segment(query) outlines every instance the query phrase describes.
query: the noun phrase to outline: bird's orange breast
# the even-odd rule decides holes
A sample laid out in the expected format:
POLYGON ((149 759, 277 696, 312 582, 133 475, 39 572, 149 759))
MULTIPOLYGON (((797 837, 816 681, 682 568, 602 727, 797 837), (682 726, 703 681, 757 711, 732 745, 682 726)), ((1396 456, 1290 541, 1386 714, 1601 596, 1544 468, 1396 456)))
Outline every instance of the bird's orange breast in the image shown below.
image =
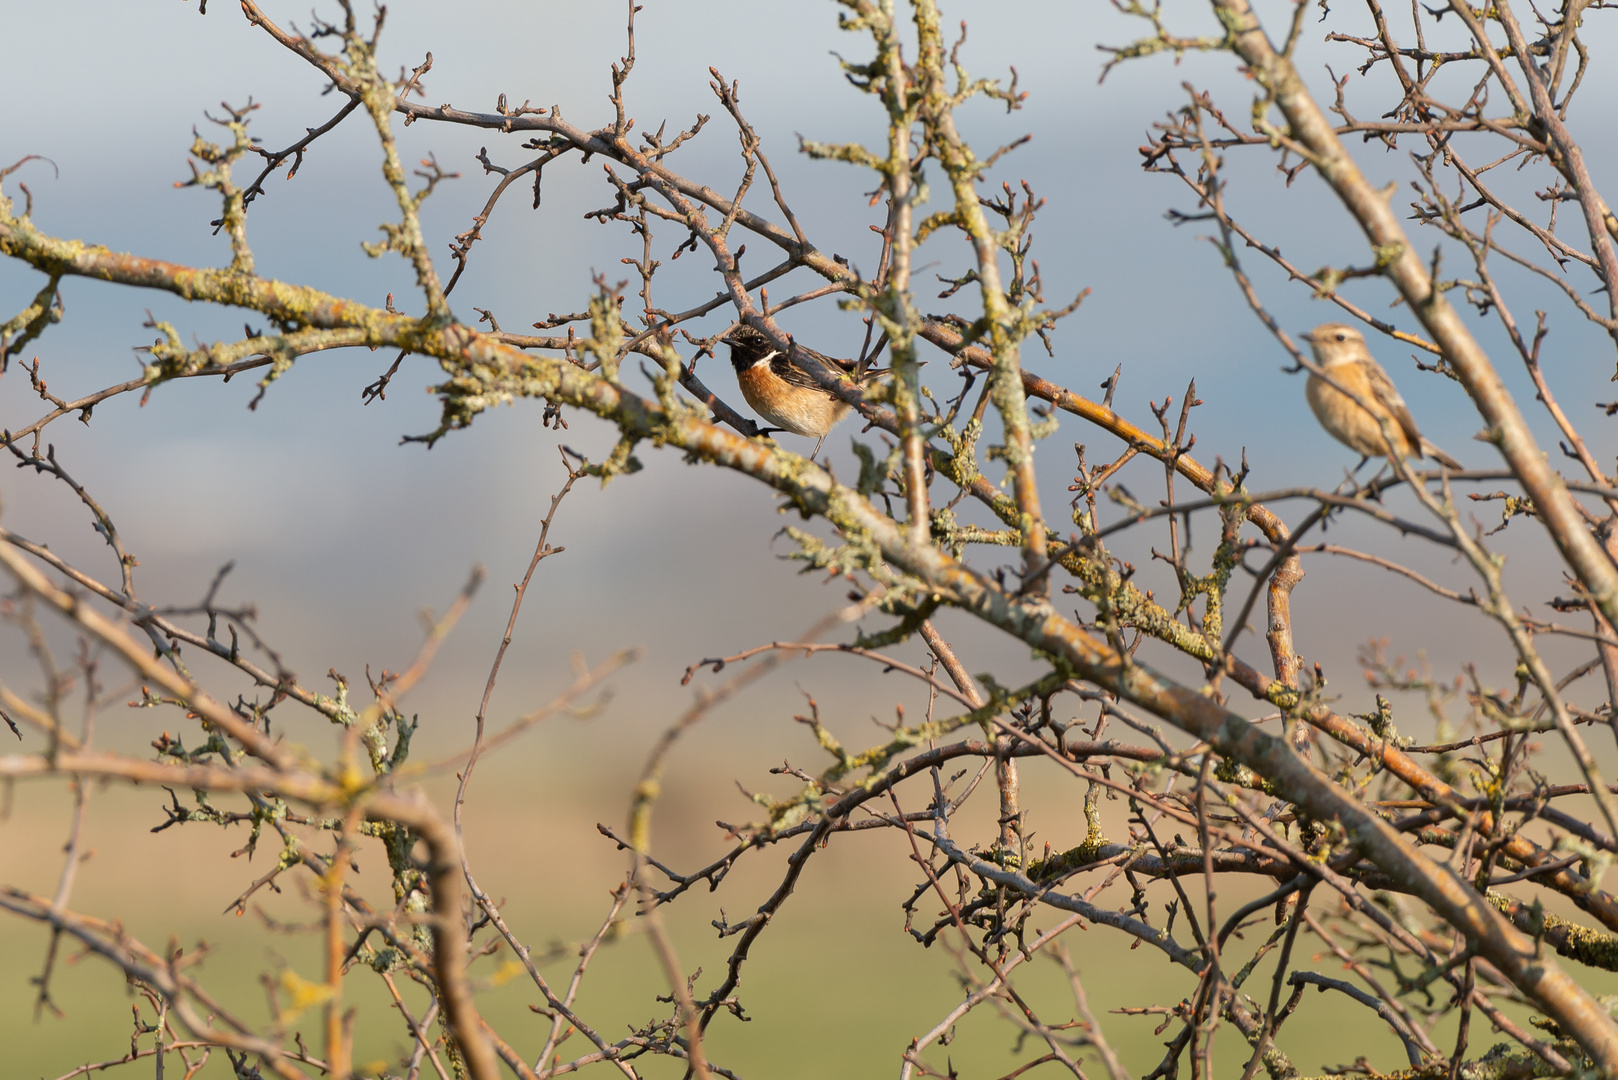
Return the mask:
POLYGON ((1389 443, 1383 432, 1381 420, 1386 419, 1393 436, 1393 451, 1401 457, 1409 457, 1417 452, 1392 414, 1381 400, 1363 368, 1355 364, 1337 364, 1326 370, 1330 378, 1376 412, 1371 411, 1317 375, 1311 373, 1306 384, 1306 398, 1322 427, 1341 442, 1366 456, 1384 456, 1390 453, 1389 443))
POLYGON ((821 389, 795 386, 775 374, 767 361, 746 368, 736 374, 744 398, 750 407, 772 425, 799 435, 821 438, 850 411, 850 406, 821 389))

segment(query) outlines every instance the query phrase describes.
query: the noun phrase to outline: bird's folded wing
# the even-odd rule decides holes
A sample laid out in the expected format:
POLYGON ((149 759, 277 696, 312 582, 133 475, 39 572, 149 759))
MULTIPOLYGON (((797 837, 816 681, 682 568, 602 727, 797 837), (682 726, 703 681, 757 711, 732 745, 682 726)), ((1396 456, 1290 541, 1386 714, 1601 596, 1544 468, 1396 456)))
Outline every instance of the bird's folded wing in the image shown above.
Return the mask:
POLYGON ((1412 447, 1420 446, 1423 440, 1408 407, 1384 370, 1373 360, 1367 359, 1364 364, 1372 393, 1386 408, 1403 432, 1412 447))
MULTIPOLYGON (((791 385, 815 389, 823 389, 821 385, 809 371, 793 362, 789 357, 777 353, 770 360, 771 370, 778 376, 791 385)), ((820 361, 832 370, 852 374, 853 364, 849 361, 830 357, 798 345, 794 351, 804 353, 820 361)))

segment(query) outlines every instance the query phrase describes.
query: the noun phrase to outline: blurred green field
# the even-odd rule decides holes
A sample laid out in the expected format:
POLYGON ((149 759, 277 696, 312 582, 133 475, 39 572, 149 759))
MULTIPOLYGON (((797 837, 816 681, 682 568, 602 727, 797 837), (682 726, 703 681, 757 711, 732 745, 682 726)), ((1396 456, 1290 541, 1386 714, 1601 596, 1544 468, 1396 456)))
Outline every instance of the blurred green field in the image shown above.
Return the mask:
MULTIPOLYGON (((963 995, 945 948, 924 949, 902 932, 901 903, 919 880, 902 837, 868 833, 842 836, 810 860, 802 885, 752 951, 739 992, 750 1022, 718 1018, 708 1044, 711 1060, 748 1078, 895 1077, 908 1041, 932 1027, 963 995)), ((282 923, 310 923, 316 913, 294 877, 279 896, 263 892, 242 918, 221 912, 274 856, 267 843, 251 864, 228 857, 246 832, 194 826, 152 834, 162 792, 108 788, 92 795, 88 833, 94 854, 83 867, 73 906, 82 912, 121 919, 129 932, 158 948, 172 935, 189 950, 205 941, 210 951, 197 973, 226 1006, 259 1021, 268 1015, 261 974, 285 966, 307 979, 320 978, 313 935, 267 930, 261 912, 282 923)), ((480 774, 469 812, 468 847, 485 888, 504 901, 505 918, 535 950, 590 937, 608 909, 610 889, 622 880, 623 860, 594 824, 621 820, 628 777, 612 774, 534 777, 507 761, 480 774)), ((10 917, 0 922, 0 1038, 7 1076, 53 1078, 86 1063, 118 1057, 129 1048, 132 995, 112 967, 67 945, 50 990, 66 1015, 33 1017, 35 986, 48 938, 41 928, 10 917)), ((1193 982, 1148 947, 1132 951, 1120 934, 1093 928, 1065 936, 1107 1035, 1134 1075, 1151 1070, 1162 1054, 1157 1018, 1107 1015, 1120 1006, 1175 1003, 1193 982)), ((716 894, 693 891, 667 911, 686 970, 703 969, 698 993, 712 987, 735 939, 719 941, 708 920, 749 915, 777 884, 787 852, 770 850, 745 859, 716 894)), ((668 991, 632 918, 621 937, 598 954, 577 1003, 578 1012, 611 1040, 669 1010, 652 997, 668 991)), ((1341 998, 1310 992, 1283 1034, 1282 1045, 1307 1072, 1363 1056, 1385 1069, 1402 1064, 1398 1044, 1368 1011, 1341 998)), ((19 788, 0 832, 0 877, 48 895, 59 871, 68 799, 56 787, 19 788)), ((928 1060, 972 1080, 997 1077, 1045 1052, 985 1006, 970 1015, 947 1046, 934 1046, 928 1060)), ((675 778, 658 819, 660 851, 674 865, 689 868, 722 849, 706 788, 675 778)), ((359 968, 348 979, 349 1002, 359 1008, 357 1062, 395 1066, 410 1048, 378 978, 359 968)), ((540 998, 520 974, 480 993, 480 1007, 505 1038, 531 1057, 543 1042, 547 1022, 528 1010, 540 998)), ((1031 820, 1053 839, 1078 826, 1074 790, 1028 769, 1026 788, 1031 820)), ((1073 1016, 1071 995, 1058 967, 1042 960, 1019 969, 1015 985, 1048 1022, 1073 1016)), ((1228 1027, 1220 1041, 1219 1075, 1239 1075, 1247 1048, 1228 1027)), ((357 885, 385 894, 378 855, 362 849, 357 885)), ((1224 881, 1219 904, 1227 912, 1253 893, 1258 883, 1224 881)), ((544 968, 553 985, 566 982, 573 958, 567 955, 544 968)), ((653 1060, 642 1071, 649 1077, 678 1077, 678 1064, 653 1060)), ((319 1046, 319 1016, 311 1013, 300 1024, 312 1046, 319 1046)), ((218 1054, 199 1076, 229 1077, 228 1063, 218 1054)), ((1496 1041, 1483 1024, 1472 1031, 1474 1053, 1496 1041)), ((494 978, 507 956, 479 961, 479 975, 494 978)), ((1256 996, 1268 995, 1268 967, 1247 985, 1256 996)), ((154 1076, 150 1058, 115 1073, 154 1076)), ((1341 967, 1328 955, 1311 965, 1334 976, 1341 967)), ((1305 936, 1298 947, 1303 963, 1317 945, 1305 936)), ((738 818, 734 787, 720 797, 738 818)), ((1608 993, 1618 987, 1605 977, 1591 989, 1608 993)), ((448 788, 435 780, 430 792, 441 799, 448 788)), ((406 991, 419 1016, 422 995, 406 991)), ((577 1036, 563 1049, 583 1052, 577 1036)))

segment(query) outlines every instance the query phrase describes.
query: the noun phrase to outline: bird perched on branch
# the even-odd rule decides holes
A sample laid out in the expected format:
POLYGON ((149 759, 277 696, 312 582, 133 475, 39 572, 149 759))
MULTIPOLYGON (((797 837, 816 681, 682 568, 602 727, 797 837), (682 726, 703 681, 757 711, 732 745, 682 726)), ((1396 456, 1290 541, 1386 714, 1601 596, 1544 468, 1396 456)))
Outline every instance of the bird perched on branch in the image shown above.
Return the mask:
MULTIPOLYGON (((796 434, 817 438, 815 454, 830 429, 849 414, 851 406, 820 385, 811 373, 796 363, 789 354, 777 348, 764 333, 743 323, 730 331, 721 339, 728 344, 742 394, 750 407, 774 427, 796 434)), ((856 376, 855 365, 850 361, 833 358, 800 346, 796 348, 834 369, 856 376)), ((862 386, 888 373, 884 371, 866 371, 861 379, 862 386)))
POLYGON ((1306 397, 1317 419, 1330 435, 1365 456, 1430 457, 1457 472, 1464 467, 1421 435, 1408 408, 1385 370, 1372 358, 1361 331, 1344 324, 1326 323, 1303 335, 1325 377, 1311 371, 1306 384, 1306 397), (1392 444, 1383 429, 1382 420, 1386 420, 1392 444))

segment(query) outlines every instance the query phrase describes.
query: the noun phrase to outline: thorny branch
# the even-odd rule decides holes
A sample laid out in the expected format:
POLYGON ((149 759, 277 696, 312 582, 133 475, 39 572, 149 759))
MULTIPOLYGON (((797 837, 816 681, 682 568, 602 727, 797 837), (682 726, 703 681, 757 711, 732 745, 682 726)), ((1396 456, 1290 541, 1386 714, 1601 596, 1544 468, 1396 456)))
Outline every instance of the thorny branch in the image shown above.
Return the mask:
MULTIPOLYGON (((711 119, 637 132, 632 105, 637 5, 627 4, 627 50, 611 71, 611 114, 594 129, 501 95, 492 113, 423 102, 432 55, 390 80, 381 71, 383 12, 286 30, 245 0, 246 21, 317 71, 347 103, 282 151, 261 150, 247 133, 255 104, 227 109, 228 147, 195 140, 190 186, 214 193, 231 253, 225 268, 184 266, 52 236, 0 195, 0 251, 45 279, 0 330, 0 362, 49 343, 66 279, 84 277, 251 312, 270 328, 191 348, 163 321, 140 377, 68 400, 25 364, 44 414, 4 438, 17 463, 74 491, 119 562, 112 585, 20 534, 0 530, 0 560, 17 588, 1 610, 40 667, 40 694, 0 686, 0 714, 26 745, 0 760, 0 777, 67 780, 79 798, 56 896, 5 888, 0 907, 52 929, 37 1002, 49 1009, 57 941, 70 938, 119 969, 150 1005, 124 1062, 178 1055, 191 1074, 217 1047, 241 1075, 352 1075, 354 1032, 346 981, 367 966, 383 979, 406 1032, 404 1074, 552 1077, 600 1064, 634 1079, 646 1055, 674 1057, 694 1076, 736 1074, 708 1057, 714 1023, 747 1015, 741 972, 824 848, 848 833, 897 830, 921 879, 903 905, 910 936, 954 951, 965 996, 897 1055, 901 1075, 949 1075, 934 1057, 964 1015, 987 1004, 1044 1052, 1021 1066, 1127 1073, 1063 938, 1104 929, 1164 955, 1188 988, 1178 1004, 1126 1008, 1177 1027, 1151 1076, 1213 1076, 1222 1031, 1240 1035, 1244 1077, 1301 1075, 1287 1025, 1311 985, 1367 1012, 1400 1064, 1369 1076, 1618 1074, 1618 1029, 1605 1006, 1547 955, 1618 971, 1618 903, 1603 882, 1618 841, 1618 807, 1584 732, 1618 724, 1618 483, 1556 392, 1546 312, 1527 333, 1499 260, 1553 282, 1574 313, 1618 341, 1618 227, 1570 127, 1568 104, 1593 59, 1580 30, 1605 4, 1567 0, 1528 33, 1508 6, 1412 8, 1405 42, 1376 0, 1367 3, 1372 33, 1331 32, 1391 94, 1375 121, 1354 114, 1346 77, 1319 99, 1293 64, 1309 4, 1275 38, 1243 0, 1210 0, 1219 34, 1176 34, 1160 8, 1118 0, 1150 33, 1110 52, 1106 68, 1160 54, 1230 54, 1257 86, 1248 129, 1197 88, 1143 149, 1146 169, 1179 177, 1198 203, 1176 223, 1208 222, 1244 302, 1302 367, 1238 246, 1382 335, 1421 350, 1466 393, 1505 469, 1423 473, 1395 460, 1390 478, 1254 493, 1248 465, 1192 457, 1197 384, 1153 407, 1156 434, 1112 408, 1121 365, 1098 402, 1024 368, 1024 341, 1050 336, 1080 303, 1048 308, 1031 245, 1041 198, 997 173, 1024 135, 982 154, 962 135, 955 112, 979 97, 1016 112, 1024 92, 969 73, 934 1, 841 0, 843 28, 868 39, 869 59, 840 63, 886 118, 884 147, 804 139, 803 152, 874 176, 875 274, 815 245, 743 104, 741 86, 708 69, 742 158, 734 184, 689 177, 675 166, 711 119), (371 677, 369 707, 304 686, 253 628, 254 611, 217 602, 223 571, 199 606, 150 607, 111 516, 40 438, 53 421, 173 380, 268 368, 259 395, 300 358, 355 345, 429 357, 443 372, 436 443, 497 403, 539 398, 549 427, 573 409, 617 430, 606 461, 569 460, 492 660, 450 819, 403 786, 416 721, 398 708, 473 595, 474 579, 404 670, 371 677), (579 479, 633 474, 645 443, 759 482, 830 532, 789 527, 795 558, 852 588, 852 604, 806 635, 691 666, 748 665, 691 704, 655 743, 633 792, 626 831, 600 828, 631 860, 594 937, 578 946, 566 987, 547 979, 522 927, 482 888, 462 844, 463 813, 477 761, 544 717, 571 712, 632 653, 587 667, 548 705, 487 734, 486 718, 504 657, 563 499, 579 479), (90 780, 169 787, 162 824, 245 825, 283 850, 232 907, 291 878, 307 884, 323 948, 319 980, 281 980, 274 1023, 258 1029, 219 1006, 176 948, 160 953, 70 906, 90 780), (676 744, 719 704, 790 658, 875 662, 925 696, 923 711, 896 709, 879 743, 850 750, 812 697, 801 721, 826 767, 779 766, 796 791, 752 796, 761 819, 723 825, 725 851, 687 872, 653 848, 651 821, 676 744), (364 107, 396 215, 369 251, 408 262, 423 315, 260 276, 248 237, 249 207, 364 107), (628 230, 639 307, 601 275, 592 294, 533 320, 538 337, 461 321, 449 302, 503 198, 570 161, 599 161, 611 203, 584 215, 628 230), (1358 560, 1499 627, 1514 659, 1496 678, 1474 665, 1451 684, 1369 649, 1363 660, 1376 711, 1340 712, 1322 664, 1305 664, 1292 609, 1305 555, 1358 560), (858 410, 868 430, 853 483, 774 442, 695 373, 738 322, 762 332, 808 381, 858 410), (1236 213, 1224 155, 1267 151, 1287 178, 1318 172, 1370 244, 1360 264, 1307 271, 1236 213), (502 166, 485 146, 476 159, 497 180, 439 276, 420 209, 448 173, 430 156, 411 180, 397 146, 393 117, 524 139, 502 166), (1465 493, 1536 521, 1567 572, 1557 610, 1586 612, 1588 631, 1525 614, 1483 529, 1460 515, 1457 491, 1483 482, 1515 489, 1465 493), (716 979, 685 966, 664 914, 790 840, 778 884, 746 919, 713 921, 731 945, 716 979), (660 1015, 618 1039, 580 1014, 580 986, 626 922, 651 944, 668 988, 660 1015), (470 966, 507 948, 540 997, 547 1030, 533 1059, 479 1014, 470 966), (1472 264, 1465 279, 1445 279, 1344 144, 1350 136, 1411 152, 1416 216, 1472 264), (98 680, 115 663, 139 681, 135 705, 198 725, 157 739, 150 759, 99 749, 92 717, 114 697, 98 680), (1462 310, 1499 319, 1579 477, 1558 473, 1462 310), (1053 527, 1035 461, 1063 414, 1108 441, 1093 466, 1078 444, 1070 534, 1053 527), (865 342, 848 372, 785 333, 779 312, 830 298, 859 320, 865 342), (1350 517, 1462 557, 1469 584, 1313 535, 1350 517), (1034 651, 1039 670, 1016 686, 971 670, 974 632, 942 633, 949 608, 1034 651), (1038 767, 1069 782, 1084 832, 1036 841, 1020 776, 1038 767), (915 296, 918 249, 936 235, 966 241, 942 297, 960 309, 923 315, 915 296), (270 719, 291 702, 338 726, 339 750, 325 762, 275 736, 270 719), (1022 964, 1043 952, 1062 966, 1073 995, 1067 1022, 1017 981, 1022 964), (718 274, 721 287, 682 312, 659 306, 681 255, 718 274), (1523 186, 1496 168, 1548 168, 1544 222, 1509 202, 1523 186), (363 896, 353 865, 373 843, 386 856, 389 896, 363 896), (249 678, 259 696, 229 703, 207 690, 214 660, 249 678), (1536 735, 1556 732, 1579 782, 1552 783, 1536 735), (1268 670, 1238 654, 1262 590, 1268 670), (85 641, 71 669, 55 660, 47 619, 85 641), (1413 698, 1435 721, 1428 746, 1398 732, 1413 698), (966 806, 992 773, 993 829, 981 835, 966 806), (1475 1053, 1474 1009, 1515 1043, 1475 1053), (307 1051, 296 1022, 306 1008, 321 1015, 322 1058, 307 1051), (921 370, 924 343, 943 352, 950 393, 921 370), (1577 203, 1584 236, 1558 235, 1556 207, 1577 203), (812 639, 861 620, 884 622, 848 643, 812 639), (1555 265, 1539 266, 1500 237, 1509 225, 1555 265), (1419 327, 1372 316, 1373 300, 1397 300, 1419 327), (1577 680, 1600 667, 1609 696, 1590 704, 1577 680), (748 241, 775 250, 763 271, 742 273, 748 241), (768 290, 799 270, 819 281, 782 299, 768 290), (1242 990, 1266 957, 1276 959, 1267 994, 1242 990), (1573 666, 1541 642, 1570 642, 1596 655, 1573 666), (266 163, 244 189, 230 172, 249 153, 266 163), (1309 933, 1342 967, 1310 971, 1309 933), (1156 506, 1130 493, 1143 479, 1165 484, 1156 506), (429 995, 419 1016, 398 989, 402 979, 429 995), (1532 1007, 1542 1039, 1500 1009, 1532 1007), (65 712, 75 686, 86 698, 76 734, 65 712), (1167 552, 1136 539, 1164 518, 1167 552), (1546 911, 1547 901, 1581 912, 1600 929, 1546 911), (1481 166, 1472 148, 1491 138, 1500 156, 1481 166), (1089 609, 1059 612, 1055 585, 1089 609), (885 348, 891 373, 864 377, 885 348), (1453 1012, 1459 1037, 1434 1035, 1453 1012)), ((398 361, 366 393, 381 401, 398 361)))

